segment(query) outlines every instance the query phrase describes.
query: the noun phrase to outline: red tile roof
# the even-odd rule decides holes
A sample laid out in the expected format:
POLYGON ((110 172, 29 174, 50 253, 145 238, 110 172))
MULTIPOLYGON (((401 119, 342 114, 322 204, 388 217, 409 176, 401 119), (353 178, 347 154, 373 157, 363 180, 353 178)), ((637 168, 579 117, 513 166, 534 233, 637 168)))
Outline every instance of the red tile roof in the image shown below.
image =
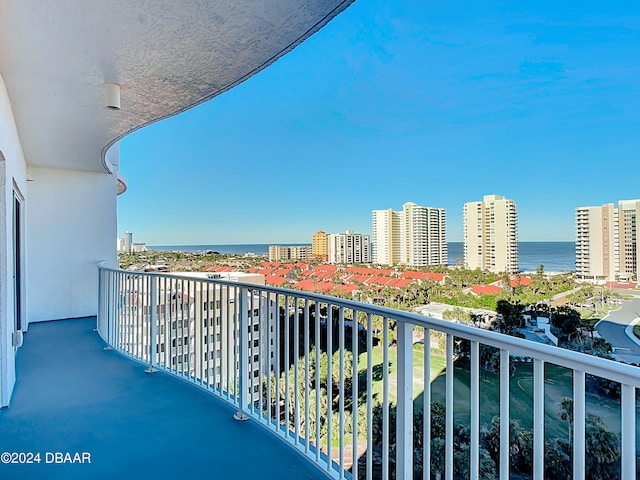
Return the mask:
POLYGON ((413 283, 412 280, 408 279, 402 279, 398 278, 400 279, 394 279, 386 285, 391 286, 398 288, 401 288, 406 287, 412 283, 413 283))
POLYGON ((278 276, 283 277, 287 275, 291 272, 291 269, 287 268, 285 268, 281 269, 273 270, 271 274, 275 276, 278 276))
POLYGON ((491 285, 476 285, 471 287, 472 294, 481 295, 496 295, 502 291, 499 286, 491 285))
POLYGON ((316 282, 315 282, 310 279, 304 279, 295 283, 294 287, 301 290, 308 291, 314 291, 316 282))
POLYGON ((628 283, 611 282, 607 282, 606 286, 609 288, 618 288, 622 289, 635 288, 637 284, 632 282, 628 283))
POLYGON ((512 287, 523 286, 527 286, 531 284, 532 283, 532 279, 528 277, 524 276, 523 276, 514 275, 510 277, 510 286, 512 287))
POLYGON ((445 273, 429 272, 406 271, 399 275, 401 278, 405 278, 421 280, 429 280, 437 282, 442 282, 446 275, 445 273))
POLYGON ((358 287, 354 285, 337 285, 335 288, 336 291, 339 291, 345 293, 351 293, 354 291, 358 290, 358 287))
POLYGON ((265 277, 265 282, 266 284, 279 287, 288 282, 290 282, 290 279, 283 277, 269 276, 271 277, 265 277))

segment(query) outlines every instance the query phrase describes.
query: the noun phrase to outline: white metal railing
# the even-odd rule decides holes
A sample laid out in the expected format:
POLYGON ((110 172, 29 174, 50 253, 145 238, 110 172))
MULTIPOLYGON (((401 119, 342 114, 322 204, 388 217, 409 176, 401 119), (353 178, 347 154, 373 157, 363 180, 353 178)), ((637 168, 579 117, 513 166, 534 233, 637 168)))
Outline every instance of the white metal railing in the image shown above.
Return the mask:
POLYGON ((257 421, 333 478, 435 478, 452 479, 461 472, 468 472, 469 478, 482 478, 481 416, 490 404, 499 404, 499 450, 495 467, 496 475, 502 480, 510 478, 512 391, 522 385, 510 385, 512 368, 518 358, 532 363, 532 456, 532 479, 545 479, 545 416, 555 415, 560 399, 545 394, 545 387, 555 381, 544 372, 547 365, 563 366, 572 378, 572 389, 566 394, 573 400, 570 452, 574 480, 588 478, 586 432, 588 404, 585 384, 588 375, 620 383, 620 458, 616 460, 622 480, 636 479, 636 389, 640 387, 640 368, 480 329, 353 301, 266 286, 168 274, 130 272, 99 267, 98 332, 109 345, 128 356, 193 383, 238 407, 238 417, 257 421), (442 337, 444 346, 444 435, 441 439, 432 438, 432 367, 437 338, 442 337), (496 398, 486 398, 481 367, 481 348, 497 348, 496 398), (456 456, 455 431, 456 407, 462 400, 468 415, 468 456, 456 456), (460 357, 459 340, 469 341, 467 368, 456 369, 460 357), (455 385, 456 375, 469 376, 468 392, 461 393, 455 385), (423 350, 413 345, 416 336, 423 338, 423 350), (421 438, 422 445, 414 446, 414 438, 421 438), (444 448, 435 452, 436 441, 444 448))

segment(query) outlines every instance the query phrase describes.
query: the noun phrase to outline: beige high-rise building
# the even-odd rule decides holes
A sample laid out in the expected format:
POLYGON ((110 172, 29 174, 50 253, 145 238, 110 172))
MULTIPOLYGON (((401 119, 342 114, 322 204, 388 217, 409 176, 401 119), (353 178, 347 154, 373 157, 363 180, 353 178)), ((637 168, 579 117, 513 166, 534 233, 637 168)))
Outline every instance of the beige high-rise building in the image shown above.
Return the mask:
POLYGON ((640 244, 638 240, 638 220, 640 216, 640 200, 620 200, 616 209, 613 203, 596 206, 576 207, 576 273, 579 278, 588 280, 625 281, 637 280, 640 269, 640 244))
POLYGON ((307 245, 298 246, 269 245, 268 255, 269 261, 290 261, 307 260, 312 257, 312 247, 307 245))
POLYGON ((323 231, 319 231, 312 235, 312 253, 313 257, 321 259, 323 261, 328 261, 328 234, 323 231))
POLYGON ((374 263, 385 265, 403 264, 416 267, 425 266, 446 266, 448 261, 448 252, 446 238, 446 209, 420 206, 408 201, 403 206, 403 210, 399 213, 391 209, 383 210, 373 210, 372 215, 372 250, 374 263))
POLYGON ((518 272, 517 213, 515 202, 498 195, 485 195, 482 201, 465 203, 463 215, 464 219, 464 258, 466 268, 473 269, 478 268, 482 270, 497 273, 505 272, 514 273, 518 272))

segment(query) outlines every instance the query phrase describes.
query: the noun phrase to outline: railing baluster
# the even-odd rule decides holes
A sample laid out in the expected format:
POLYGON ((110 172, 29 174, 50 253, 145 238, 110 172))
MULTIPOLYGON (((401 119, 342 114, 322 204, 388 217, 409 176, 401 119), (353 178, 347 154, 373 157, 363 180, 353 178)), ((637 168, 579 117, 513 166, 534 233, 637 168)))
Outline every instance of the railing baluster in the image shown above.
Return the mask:
POLYGON ((283 433, 286 439, 290 440, 289 432, 291 423, 290 400, 290 346, 291 342, 290 329, 290 314, 289 314, 291 299, 290 295, 285 295, 285 312, 284 335, 284 404, 284 426, 283 433))
POLYGON ((423 376, 424 380, 423 405, 423 480, 430 480, 431 444, 431 356, 430 352, 431 348, 430 341, 431 337, 431 333, 430 329, 424 328, 424 333, 423 376))
POLYGON ((621 416, 622 423, 621 438, 622 446, 621 450, 622 474, 622 480, 636 480, 637 461, 636 446, 636 434, 637 429, 636 418, 636 389, 633 385, 622 384, 621 393, 621 416))
POLYGON ((373 315, 369 312, 367 315, 367 382, 366 386, 367 390, 367 444, 366 467, 366 479, 371 480, 373 477, 373 395, 372 387, 373 383, 373 315))
POLYGON ((573 374, 573 473, 573 480, 585 480, 585 432, 586 410, 585 387, 585 372, 574 369, 573 374))
POLYGON ((359 432, 358 429, 359 387, 359 360, 358 356, 359 350, 359 339, 360 325, 358 317, 360 311, 352 309, 353 324, 352 325, 352 396, 352 460, 351 458, 352 466, 351 473, 353 479, 358 479, 359 472, 358 465, 358 449, 359 445, 358 436, 359 432))
POLYGON ((383 322, 383 401, 382 408, 383 412, 382 451, 382 476, 383 480, 389 480, 389 445, 390 441, 389 418, 389 410, 390 406, 389 393, 389 321, 387 317, 383 317, 383 322))
POLYGON ((231 362, 235 362, 235 347, 236 341, 235 318, 235 314, 231 310, 230 287, 227 283, 225 290, 226 316, 226 321, 227 329, 225 337, 227 349, 226 350, 226 356, 223 351, 223 358, 225 358, 225 369, 226 371, 225 380, 226 398, 229 402, 231 393, 231 362))
POLYGON ((233 416, 237 420, 248 420, 249 368, 250 364, 249 359, 248 337, 249 313, 247 297, 248 293, 244 288, 239 288, 237 291, 238 296, 236 300, 238 305, 239 327, 238 344, 239 370, 238 375, 239 385, 236 394, 238 401, 239 411, 233 416))
POLYGON ((480 398, 479 345, 477 341, 471 341, 470 345, 471 361, 470 382, 471 386, 470 391, 471 416, 470 441, 470 477, 473 479, 479 478, 480 434, 480 398))
POLYGON ((321 304, 317 300, 314 305, 315 319, 315 338, 314 343, 316 367, 315 368, 315 391, 316 395, 315 404, 316 409, 315 414, 315 443, 316 463, 320 465, 321 437, 320 430, 321 415, 321 411, 320 407, 321 403, 321 394, 320 361, 321 356, 320 345, 321 341, 320 318, 320 314, 321 304))
POLYGON ((533 371, 534 375, 534 391, 533 434, 533 480, 543 480, 544 476, 544 362, 540 359, 534 359, 533 371))
POLYGON ((510 476, 510 364, 509 351, 501 348, 500 353, 500 388, 499 392, 500 400, 500 465, 499 469, 500 475, 500 480, 509 480, 510 476))
POLYGON ((339 307, 339 385, 338 389, 339 393, 339 462, 339 478, 344 480, 345 464, 344 450, 345 448, 345 401, 344 397, 345 387, 345 328, 344 307, 339 307))
POLYGON ((156 277, 149 276, 148 281, 150 282, 149 291, 149 323, 150 327, 149 332, 149 367, 147 370, 148 373, 152 373, 156 371, 156 367, 157 363, 156 358, 156 351, 158 348, 156 318, 157 313, 156 308, 157 289, 156 282, 156 277))
POLYGON ((294 297, 295 308, 294 311, 294 359, 293 363, 294 367, 294 384, 293 388, 294 402, 294 414, 295 436, 294 441, 296 445, 299 443, 300 435, 300 420, 299 387, 299 342, 300 338, 299 333, 299 317, 298 310, 299 306, 298 297, 294 297))
POLYGON ((274 341, 276 367, 275 372, 275 386, 274 390, 275 410, 275 420, 276 432, 280 434, 281 427, 280 400, 280 383, 281 373, 280 362, 281 348, 284 348, 284 342, 281 338, 281 326, 280 328, 281 319, 280 294, 275 294, 275 301, 276 316, 275 327, 275 343, 274 341))
POLYGON ((327 303, 327 320, 326 324, 327 330, 327 366, 328 364, 327 373, 327 444, 327 471, 331 471, 332 467, 332 437, 333 431, 332 427, 333 421, 332 415, 333 407, 333 391, 332 371, 333 343, 332 341, 333 331, 332 327, 333 321, 332 303, 327 303))
POLYGON ((454 428, 453 422, 454 390, 454 369, 453 334, 447 334, 446 339, 446 387, 445 401, 446 405, 445 422, 445 476, 446 480, 453 480, 454 476, 453 428, 454 428))
POLYGON ((310 415, 309 395, 310 381, 310 372, 309 357, 310 351, 309 318, 309 300, 305 298, 304 301, 304 365, 305 369, 304 382, 304 401, 305 435, 305 453, 309 454, 310 448, 310 431, 309 427, 310 415))
POLYGON ((397 335, 397 406, 396 417, 397 421, 396 434, 396 479, 413 479, 413 359, 412 336, 413 326, 407 322, 397 321, 396 329, 397 335))

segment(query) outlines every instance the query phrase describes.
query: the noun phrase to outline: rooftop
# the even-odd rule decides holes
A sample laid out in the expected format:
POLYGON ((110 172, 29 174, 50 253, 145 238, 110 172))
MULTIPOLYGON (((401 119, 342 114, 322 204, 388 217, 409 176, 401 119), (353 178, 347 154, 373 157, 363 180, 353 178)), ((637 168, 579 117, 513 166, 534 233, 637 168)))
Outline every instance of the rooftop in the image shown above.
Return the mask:
POLYGON ((11 407, 0 411, 0 451, 5 452, 24 452, 41 453, 41 463, 26 465, 0 464, 0 477, 4 479, 24 478, 148 478, 161 479, 192 478, 205 472, 214 473, 216 478, 304 479, 325 478, 319 470, 255 422, 238 422, 233 419, 234 408, 195 387, 161 372, 146 374, 143 366, 113 351, 104 350, 104 343, 95 331, 95 317, 30 325, 23 348, 18 351, 18 379, 11 407), (47 452, 90 453, 91 464, 46 464, 47 452))

